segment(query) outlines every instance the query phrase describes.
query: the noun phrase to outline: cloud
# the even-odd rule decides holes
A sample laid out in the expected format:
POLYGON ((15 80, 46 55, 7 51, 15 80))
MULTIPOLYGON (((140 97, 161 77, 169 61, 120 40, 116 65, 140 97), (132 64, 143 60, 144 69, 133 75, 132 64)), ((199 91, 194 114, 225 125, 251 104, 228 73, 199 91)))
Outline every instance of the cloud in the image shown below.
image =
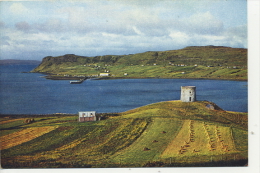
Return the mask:
POLYGON ((190 38, 186 33, 179 31, 172 31, 169 35, 173 40, 174 42, 182 45, 187 44, 190 38))
POLYGON ((133 29, 136 34, 140 35, 144 34, 135 26, 133 26, 133 29))
POLYGON ((225 33, 225 35, 230 35, 230 36, 234 35, 241 38, 242 39, 247 39, 247 25, 240 25, 242 26, 232 27, 227 29, 225 33))
POLYGON ((4 28, 5 27, 5 23, 1 21, 0 22, 0 28, 4 28))
POLYGON ((186 27, 189 32, 204 34, 217 34, 223 31, 223 23, 219 20, 217 20, 210 12, 207 12, 203 13, 197 13, 189 17, 186 22, 187 27, 186 27))
MULTIPOLYGON (((172 14, 170 10, 165 13, 160 14, 162 11, 160 6, 156 6, 151 8, 142 8, 145 6, 139 6, 139 8, 133 8, 126 7, 120 4, 115 7, 113 4, 106 4, 104 5, 96 6, 93 8, 88 7, 88 5, 84 6, 75 6, 60 8, 48 19, 40 23, 36 23, 30 26, 36 31, 49 32, 77 32, 83 34, 93 32, 103 32, 127 35, 137 35, 141 33, 145 35, 156 36, 164 36, 169 35, 171 30, 177 30, 196 33, 200 32, 208 34, 216 34, 221 30, 224 25, 208 12, 204 13, 199 13, 181 20, 172 14), (65 16, 67 17, 60 18, 60 16, 65 16)), ((16 28, 23 30, 25 25, 16 28)))
POLYGON ((9 7, 11 8, 9 8, 12 13, 15 14, 21 14, 25 13, 29 11, 22 3, 14 3, 9 7))
POLYGON ((1 36, 0 41, 1 39, 0 44, 1 45, 10 45, 9 42, 10 38, 7 36, 1 36))
POLYGON ((61 20, 57 19, 50 19, 48 20, 43 23, 34 24, 33 27, 34 30, 44 32, 58 32, 56 33, 62 32, 66 32, 66 23, 63 23, 61 20))
POLYGON ((25 31, 25 32, 29 31, 31 27, 30 26, 27 22, 18 22, 20 23, 16 23, 15 26, 18 30, 25 31))
MULTIPOLYGON (((164 1, 127 1, 111 0, 109 1, 96 1, 48 3, 41 3, 37 4, 16 2, 7 7, 12 13, 11 17, 12 24, 7 20, 2 20, 0 24, 2 32, 1 45, 1 55, 18 57, 25 56, 32 59, 40 59, 49 55, 54 56, 71 53, 88 56, 92 56, 110 54, 125 54, 149 51, 160 51, 173 49, 177 49, 192 45, 198 46, 209 45, 216 45, 236 47, 247 47, 247 25, 226 28, 222 18, 209 8, 205 9, 201 0, 198 7, 195 1, 164 1), (39 5, 43 5, 42 9, 39 5)), ((207 2, 207 7, 212 3, 207 2)))
POLYGON ((235 47, 247 47, 248 42, 247 39, 247 25, 240 25, 242 26, 232 27, 227 29, 223 34, 226 38, 226 41, 230 46, 235 47))

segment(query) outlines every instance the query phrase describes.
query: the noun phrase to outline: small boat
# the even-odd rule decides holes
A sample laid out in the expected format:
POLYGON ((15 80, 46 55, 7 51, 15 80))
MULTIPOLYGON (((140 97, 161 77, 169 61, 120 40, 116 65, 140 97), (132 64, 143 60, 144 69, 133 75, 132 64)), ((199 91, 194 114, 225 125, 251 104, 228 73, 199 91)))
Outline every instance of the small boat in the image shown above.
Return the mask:
POLYGON ((80 84, 85 80, 82 79, 80 80, 70 81, 70 84, 80 84))

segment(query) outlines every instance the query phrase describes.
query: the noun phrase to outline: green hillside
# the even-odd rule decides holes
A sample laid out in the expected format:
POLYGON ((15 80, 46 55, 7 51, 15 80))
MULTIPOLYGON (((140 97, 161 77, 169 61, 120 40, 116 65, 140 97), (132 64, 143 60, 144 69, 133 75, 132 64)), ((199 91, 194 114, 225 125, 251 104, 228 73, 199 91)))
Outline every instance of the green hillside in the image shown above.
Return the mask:
POLYGON ((142 53, 126 55, 110 55, 90 57, 80 56, 69 54, 63 56, 51 57, 50 56, 43 58, 42 63, 31 72, 36 72, 49 73, 52 78, 64 77, 73 77, 77 76, 81 77, 88 76, 92 76, 96 77, 101 73, 107 72, 110 74, 109 78, 145 78, 149 77, 156 78, 196 78, 219 79, 247 80, 247 49, 216 46, 193 46, 178 50, 162 51, 151 51, 142 53))
POLYGON ((1 130, 0 140, 1 142, 1 164, 3 168, 21 168, 72 167, 76 168, 83 167, 143 167, 162 166, 166 167, 179 166, 244 166, 247 162, 248 151, 247 142, 247 113, 229 112, 223 110, 213 103, 206 101, 200 101, 188 103, 184 103, 180 101, 166 101, 152 104, 124 112, 112 114, 99 114, 102 118, 101 121, 79 123, 77 120, 77 115, 67 115, 57 114, 46 116, 28 116, 24 118, 17 116, 16 118, 4 117, 0 118, 1 130), (24 119, 33 119, 31 123, 24 123, 24 119))

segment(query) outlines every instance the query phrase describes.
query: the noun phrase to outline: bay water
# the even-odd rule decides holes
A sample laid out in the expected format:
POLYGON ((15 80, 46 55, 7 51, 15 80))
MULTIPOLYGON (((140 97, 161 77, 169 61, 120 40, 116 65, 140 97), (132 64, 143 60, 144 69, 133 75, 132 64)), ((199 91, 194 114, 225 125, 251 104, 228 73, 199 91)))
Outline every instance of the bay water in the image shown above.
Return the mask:
POLYGON ((79 111, 97 111, 98 113, 121 112, 149 104, 163 101, 176 100, 180 100, 180 94, 181 86, 196 86, 197 96, 197 100, 207 100, 215 103, 223 109, 229 111, 248 112, 248 85, 247 81, 213 80, 191 79, 122 79, 100 80, 87 80, 80 84, 70 84, 68 80, 48 80, 42 77, 45 75, 38 73, 20 73, 27 72, 37 67, 33 65, 0 65, 0 114, 40 114, 63 113, 76 113, 79 111))

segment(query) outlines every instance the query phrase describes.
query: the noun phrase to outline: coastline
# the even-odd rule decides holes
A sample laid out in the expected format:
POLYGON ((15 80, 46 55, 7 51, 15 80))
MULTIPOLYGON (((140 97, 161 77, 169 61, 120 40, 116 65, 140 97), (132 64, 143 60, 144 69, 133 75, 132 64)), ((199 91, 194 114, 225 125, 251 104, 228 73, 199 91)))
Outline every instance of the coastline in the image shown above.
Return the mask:
POLYGON ((195 78, 175 77, 170 78, 168 77, 135 77, 97 77, 93 78, 89 77, 77 77, 69 76, 71 77, 62 76, 58 76, 50 74, 42 73, 43 74, 47 75, 42 77, 51 80, 77 80, 82 79, 86 80, 87 79, 104 80, 124 79, 186 79, 203 80, 222 80, 239 81, 248 81, 248 79, 241 79, 223 78, 195 78))
POLYGON ((60 113, 44 114, 1 114, 0 112, 0 118, 8 119, 17 118, 22 118, 35 117, 33 118, 38 117, 48 117, 59 116, 57 117, 61 116, 59 117, 63 116, 61 117, 68 116, 77 116, 77 114, 65 113, 60 113))
MULTIPOLYGON (((77 118, 78 114, 76 113, 58 113, 40 114, 41 113, 37 114, 1 114, 0 112, 0 118, 3 119, 9 120, 9 119, 26 118, 48 117, 56 117, 61 118, 59 117, 76 116, 77 118)), ((119 116, 117 115, 122 114, 125 112, 110 112, 106 113, 104 112, 102 113, 96 113, 96 115, 107 117, 112 116, 119 116)), ((228 113, 232 113, 247 114, 249 113, 247 112, 231 111, 223 110, 221 110, 228 113)), ((149 104, 147 105, 143 105, 146 106, 151 105, 149 104)), ((164 102, 168 102, 166 101, 161 101, 164 102)))
POLYGON ((53 80, 77 80, 84 79, 85 80, 89 78, 86 77, 70 77, 56 76, 58 77, 52 76, 42 76, 46 79, 53 80))

